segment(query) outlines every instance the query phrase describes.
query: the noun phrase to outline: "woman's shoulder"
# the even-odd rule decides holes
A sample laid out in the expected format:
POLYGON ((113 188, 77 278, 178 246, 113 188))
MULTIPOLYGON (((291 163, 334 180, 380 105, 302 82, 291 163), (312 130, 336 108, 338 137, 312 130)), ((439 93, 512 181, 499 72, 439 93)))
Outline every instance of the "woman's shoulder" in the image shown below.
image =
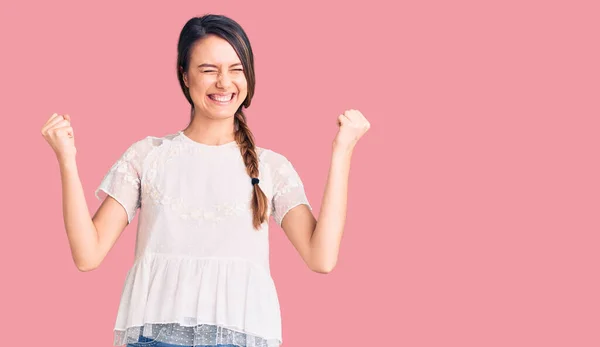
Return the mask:
POLYGON ((128 155, 137 157, 142 160, 149 155, 152 151, 175 138, 177 134, 168 134, 164 135, 148 135, 134 140, 130 145, 127 150, 128 155))
POLYGON ((261 164, 276 170, 291 164, 287 156, 282 153, 271 148, 259 147, 257 145, 257 155, 261 164))
POLYGON ((285 158, 282 154, 270 148, 266 147, 256 146, 256 151, 260 161, 264 163, 271 163, 279 161, 283 158, 285 158))
POLYGON ((173 134, 159 135, 146 135, 145 137, 139 138, 134 141, 131 146, 139 150, 147 150, 145 151, 151 150, 162 145, 166 142, 172 141, 177 135, 177 133, 171 133, 173 134))

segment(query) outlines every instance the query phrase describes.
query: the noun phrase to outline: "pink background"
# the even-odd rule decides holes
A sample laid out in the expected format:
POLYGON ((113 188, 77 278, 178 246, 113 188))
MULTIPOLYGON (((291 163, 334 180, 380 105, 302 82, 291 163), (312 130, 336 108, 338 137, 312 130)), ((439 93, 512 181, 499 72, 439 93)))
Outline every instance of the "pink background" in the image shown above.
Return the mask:
POLYGON ((285 347, 351 346, 600 346, 599 218, 600 168, 598 163, 600 100, 599 6, 593 1, 414 1, 391 5, 393 1, 339 2, 314 1, 265 3, 253 2, 166 1, 162 6, 145 2, 13 2, 0 5, 2 114, 3 204, 2 281, 2 345, 109 346, 122 284, 133 257, 136 220, 129 226, 98 270, 81 274, 72 263, 62 219, 60 178, 56 158, 39 131, 52 112, 71 114, 75 130, 79 169, 91 214, 100 205, 92 193, 112 163, 134 141, 148 135, 165 135, 186 127, 189 107, 179 88, 175 72, 176 44, 180 29, 190 17, 210 12, 230 15, 246 28, 256 56, 257 91, 247 115, 259 145, 284 153, 297 167, 318 216, 338 114, 351 107, 361 110, 373 126, 354 151, 350 180, 347 225, 337 268, 327 276, 309 272, 281 230, 271 221, 272 271, 281 299, 285 347))

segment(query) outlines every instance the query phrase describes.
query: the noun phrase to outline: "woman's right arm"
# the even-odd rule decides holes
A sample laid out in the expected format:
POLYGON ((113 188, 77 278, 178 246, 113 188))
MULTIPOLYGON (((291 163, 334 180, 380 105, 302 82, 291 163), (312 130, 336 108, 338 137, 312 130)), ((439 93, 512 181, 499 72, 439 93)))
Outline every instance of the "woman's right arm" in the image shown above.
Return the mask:
POLYGON ((64 223, 74 262, 80 271, 89 271, 98 267, 113 246, 128 223, 124 208, 111 196, 106 197, 92 218, 91 218, 84 194, 84 190, 79 177, 75 160, 60 162, 61 171, 64 223))
POLYGON ((129 222, 125 210, 114 198, 107 196, 92 218, 90 215, 76 164, 76 150, 74 144, 73 130, 70 123, 70 117, 54 114, 46 123, 42 129, 42 134, 51 146, 55 152, 59 163, 62 187, 62 206, 64 223, 73 259, 76 266, 80 271, 89 271, 98 267, 129 222))

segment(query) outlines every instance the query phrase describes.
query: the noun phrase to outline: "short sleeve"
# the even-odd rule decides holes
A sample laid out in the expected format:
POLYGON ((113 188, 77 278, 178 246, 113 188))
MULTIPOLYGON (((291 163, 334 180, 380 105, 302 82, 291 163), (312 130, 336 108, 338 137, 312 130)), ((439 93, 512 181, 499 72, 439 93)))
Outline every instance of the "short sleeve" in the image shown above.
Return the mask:
POLYGON ((139 147, 139 141, 129 147, 113 165, 106 174, 95 192, 96 197, 100 200, 104 200, 108 194, 122 205, 127 214, 128 224, 132 221, 140 205, 141 191, 141 162, 142 157, 139 147))
POLYGON ((272 177, 273 181, 272 215, 277 224, 281 226, 284 216, 293 208, 299 205, 304 204, 308 206, 310 210, 313 210, 306 195, 303 183, 298 173, 289 160, 280 154, 276 154, 276 159, 274 164, 272 177))

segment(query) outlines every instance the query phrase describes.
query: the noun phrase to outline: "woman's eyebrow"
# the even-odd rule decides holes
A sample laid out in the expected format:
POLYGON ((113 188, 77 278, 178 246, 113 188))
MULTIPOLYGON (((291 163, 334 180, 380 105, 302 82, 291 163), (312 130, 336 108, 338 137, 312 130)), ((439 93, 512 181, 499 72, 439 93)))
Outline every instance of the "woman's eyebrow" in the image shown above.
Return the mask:
MULTIPOLYGON (((199 68, 204 67, 208 67, 217 68, 217 66, 213 64, 203 63, 198 66, 199 68)), ((243 65, 240 63, 235 63, 229 66, 232 67, 240 65, 243 65)))

